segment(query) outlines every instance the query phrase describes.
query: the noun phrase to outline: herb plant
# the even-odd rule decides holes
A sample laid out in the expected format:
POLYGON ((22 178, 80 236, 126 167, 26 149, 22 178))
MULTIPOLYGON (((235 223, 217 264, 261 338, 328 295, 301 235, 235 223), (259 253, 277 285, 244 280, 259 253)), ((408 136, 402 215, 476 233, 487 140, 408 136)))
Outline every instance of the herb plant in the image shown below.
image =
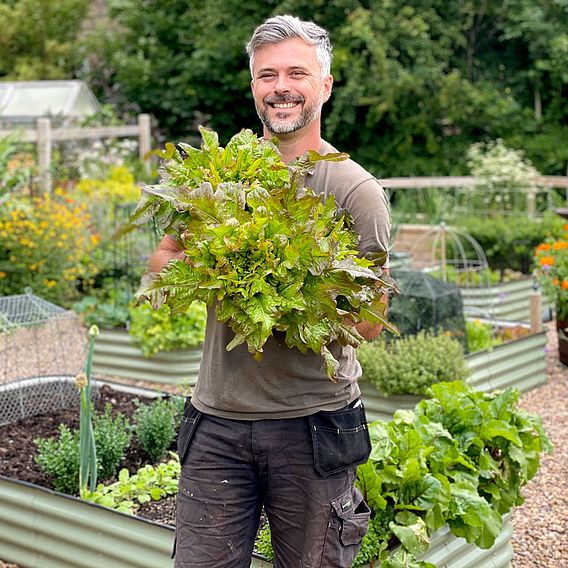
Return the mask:
POLYGON ((173 260, 158 274, 147 275, 138 294, 149 299, 155 309, 166 303, 175 312, 185 311, 194 300, 200 300, 210 307, 215 307, 217 320, 229 325, 236 334, 226 350, 244 343, 256 358, 261 358, 263 345, 274 330, 284 331, 287 346, 305 352, 309 349, 324 357, 328 374, 332 380, 338 364, 326 346, 333 341, 357 347, 362 339, 351 323, 365 320, 383 324, 394 332, 385 315, 386 305, 380 298, 393 284, 380 269, 387 253, 372 258, 359 258, 357 250, 358 236, 350 227, 350 218, 346 211, 338 212, 333 195, 324 201, 304 184, 306 175, 319 160, 338 161, 347 158, 345 154, 320 155, 312 150, 289 165, 284 164, 273 140, 259 140, 250 130, 244 130, 232 138, 225 148, 220 147, 216 133, 201 128, 203 143, 200 149, 184 144, 166 144, 160 184, 145 187, 143 197, 132 217, 134 223, 154 222, 156 226, 175 237, 185 253, 185 260, 173 260))
POLYGON ((410 335, 387 342, 381 337, 374 341, 364 343, 358 348, 357 356, 363 371, 363 379, 372 384, 384 395, 398 395, 403 394, 424 395, 429 387, 436 383, 467 378, 470 372, 464 357, 464 349, 458 341, 447 334, 422 331, 415 335, 410 335))
POLYGON ((180 401, 175 398, 166 399, 164 398, 157 398, 149 404, 140 405, 136 411, 134 417, 136 435, 142 446, 149 456, 152 461, 157 461, 164 457, 175 438, 180 414, 180 401))
POLYGON ((474 390, 460 381, 433 385, 429 390, 429 398, 420 402, 413 411, 398 411, 391 422, 375 422, 370 425, 372 452, 367 463, 359 466, 357 483, 372 510, 375 529, 380 525, 382 567, 430 566, 426 563, 411 563, 411 559, 428 550, 430 533, 447 524, 452 533, 482 548, 490 548, 501 531, 503 515, 524 501, 520 490, 535 474, 538 469, 542 452, 550 452, 552 447, 538 417, 517 408, 519 393, 515 389, 486 393, 474 390), (399 542, 398 563, 386 548, 394 542, 399 542))
POLYGON ((134 341, 138 345, 145 356, 150 356, 160 351, 169 351, 180 349, 196 348, 201 345, 204 339, 207 314, 205 305, 201 302, 193 302, 186 311, 178 313, 172 313, 172 309, 167 305, 163 305, 158 309, 153 309, 149 303, 142 303, 130 308, 130 334, 134 341))
POLYGON ((108 485, 99 484, 95 491, 86 494, 83 498, 90 501, 127 513, 133 513, 144 503, 154 500, 159 500, 169 495, 177 493, 181 468, 177 454, 172 453, 172 459, 165 463, 161 463, 154 467, 148 464, 138 470, 135 474, 131 475, 126 468, 119 472, 118 481, 108 485))

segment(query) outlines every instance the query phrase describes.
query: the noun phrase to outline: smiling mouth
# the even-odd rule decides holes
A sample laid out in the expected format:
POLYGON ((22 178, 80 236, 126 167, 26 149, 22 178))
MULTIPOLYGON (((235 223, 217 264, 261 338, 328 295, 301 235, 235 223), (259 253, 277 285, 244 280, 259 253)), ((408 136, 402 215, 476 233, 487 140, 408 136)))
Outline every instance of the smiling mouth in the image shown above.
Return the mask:
POLYGON ((284 111, 292 109, 299 106, 304 102, 303 98, 295 96, 280 96, 278 97, 274 96, 272 97, 267 97, 264 101, 266 105, 278 111, 284 111))
POLYGON ((289 109, 293 108, 299 104, 298 102, 288 102, 284 103, 272 103, 271 106, 276 109, 289 109))

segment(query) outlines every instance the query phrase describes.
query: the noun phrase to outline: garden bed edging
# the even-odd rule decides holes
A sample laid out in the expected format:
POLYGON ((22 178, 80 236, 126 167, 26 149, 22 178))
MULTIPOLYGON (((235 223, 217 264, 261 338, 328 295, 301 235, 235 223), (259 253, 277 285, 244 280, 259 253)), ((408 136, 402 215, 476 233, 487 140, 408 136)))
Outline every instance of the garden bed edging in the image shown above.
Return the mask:
MULTIPOLYGON (((495 347, 466 355, 465 359, 472 375, 467 379, 467 383, 474 388, 486 392, 513 387, 524 393, 545 383, 547 379, 545 349, 547 341, 546 330, 504 343, 495 347)), ((412 409, 423 397, 416 395, 399 395, 383 396, 371 383, 361 380, 359 384, 368 420, 391 420, 395 411, 401 409, 412 409)))
POLYGON ((193 387, 196 383, 202 354, 201 348, 156 353, 150 357, 145 357, 142 352, 133 342, 127 330, 119 329, 102 329, 96 339, 93 357, 93 375, 113 376, 137 380, 168 384, 186 384, 193 387))

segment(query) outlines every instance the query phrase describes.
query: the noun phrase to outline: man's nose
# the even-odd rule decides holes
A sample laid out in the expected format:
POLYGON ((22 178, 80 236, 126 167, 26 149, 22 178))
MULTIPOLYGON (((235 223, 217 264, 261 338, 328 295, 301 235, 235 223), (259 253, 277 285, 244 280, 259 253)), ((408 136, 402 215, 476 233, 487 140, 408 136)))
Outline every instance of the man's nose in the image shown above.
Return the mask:
POLYGON ((288 92, 290 91, 290 87, 288 83, 286 75, 282 74, 283 75, 278 75, 277 80, 274 86, 274 92, 277 93, 283 93, 288 92))

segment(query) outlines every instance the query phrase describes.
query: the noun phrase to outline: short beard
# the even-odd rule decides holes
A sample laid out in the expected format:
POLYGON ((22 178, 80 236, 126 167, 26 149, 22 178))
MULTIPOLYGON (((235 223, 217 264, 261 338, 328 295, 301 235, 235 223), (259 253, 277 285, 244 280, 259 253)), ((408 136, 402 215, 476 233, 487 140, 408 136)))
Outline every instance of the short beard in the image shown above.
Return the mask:
POLYGON ((292 121, 284 121, 272 122, 269 117, 266 109, 269 105, 268 102, 273 104, 277 102, 295 102, 299 99, 291 97, 268 97, 264 99, 262 108, 255 103, 257 113, 261 121, 268 131, 273 134, 286 134, 295 132, 310 124, 320 116, 323 103, 323 92, 319 97, 315 104, 303 107, 300 116, 296 119, 292 121))

